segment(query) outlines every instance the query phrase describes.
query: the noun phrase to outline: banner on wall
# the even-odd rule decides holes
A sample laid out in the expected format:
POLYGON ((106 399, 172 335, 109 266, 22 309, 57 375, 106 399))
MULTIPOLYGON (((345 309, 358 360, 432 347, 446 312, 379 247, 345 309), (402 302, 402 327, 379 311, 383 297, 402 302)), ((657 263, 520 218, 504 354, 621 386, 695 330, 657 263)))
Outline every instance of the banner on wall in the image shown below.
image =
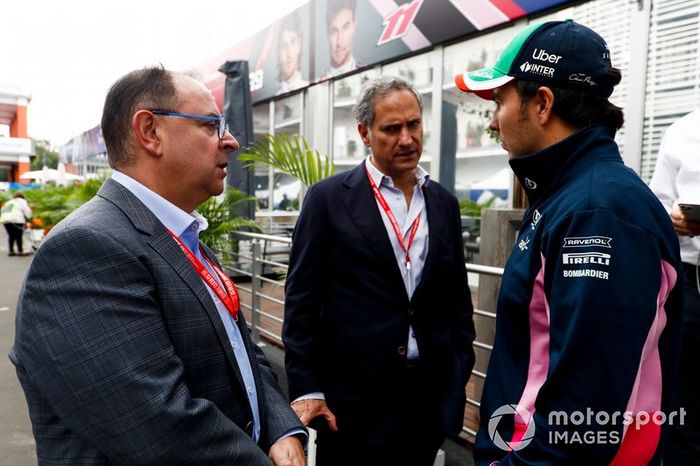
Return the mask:
POLYGON ((74 164, 82 161, 86 159, 90 159, 96 156, 103 156, 107 152, 106 147, 102 133, 101 126, 97 126, 74 137, 70 141, 59 148, 59 157, 60 161, 66 164, 74 164))
POLYGON ((252 102, 257 102, 300 89, 309 85, 311 81, 311 52, 310 21, 311 4, 306 4, 266 27, 253 36, 221 53, 197 69, 205 84, 213 92, 219 108, 223 108, 223 97, 226 78, 219 72, 219 66, 228 61, 246 60, 249 64, 249 79, 252 102))
POLYGON ((252 99, 254 103, 303 88, 310 84, 352 72, 356 69, 396 59, 419 51, 545 10, 575 2, 571 0, 313 0, 288 15, 271 24, 252 37, 232 47, 200 67, 205 83, 213 92, 221 109, 223 98, 224 77, 217 70, 222 63, 231 60, 247 60, 250 65, 250 83, 252 99))
POLYGON ((572 2, 564 0, 412 0, 406 1, 384 0, 319 0, 314 2, 316 19, 315 28, 315 61, 314 76, 316 81, 347 73, 359 68, 395 59, 404 55, 427 49, 435 45, 499 25, 556 6, 572 2))

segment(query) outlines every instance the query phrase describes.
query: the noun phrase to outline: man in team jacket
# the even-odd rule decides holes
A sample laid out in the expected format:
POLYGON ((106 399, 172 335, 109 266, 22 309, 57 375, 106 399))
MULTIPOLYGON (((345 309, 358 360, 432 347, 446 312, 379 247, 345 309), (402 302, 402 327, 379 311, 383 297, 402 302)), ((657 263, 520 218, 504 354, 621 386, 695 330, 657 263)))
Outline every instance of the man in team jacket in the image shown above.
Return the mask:
POLYGON ((481 426, 475 446, 476 465, 660 465, 665 426, 683 421, 683 412, 673 404, 674 384, 679 348, 683 281, 678 242, 668 214, 642 180, 624 165, 613 136, 623 123, 623 112, 608 100, 622 75, 612 67, 607 43, 591 29, 570 20, 531 24, 508 44, 493 67, 456 76, 458 88, 495 101, 496 109, 489 127, 497 133, 529 201, 518 238, 504 272, 497 309, 496 338, 489 365, 481 407, 481 426))

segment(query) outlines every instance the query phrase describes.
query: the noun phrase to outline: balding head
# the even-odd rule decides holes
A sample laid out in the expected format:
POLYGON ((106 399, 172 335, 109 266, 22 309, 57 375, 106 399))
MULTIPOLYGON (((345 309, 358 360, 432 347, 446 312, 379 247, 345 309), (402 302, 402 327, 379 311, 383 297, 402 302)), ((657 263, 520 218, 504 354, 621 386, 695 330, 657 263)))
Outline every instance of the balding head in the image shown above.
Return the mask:
POLYGON ((132 71, 121 78, 114 83, 106 96, 101 123, 102 131, 108 153, 108 160, 111 167, 116 168, 129 165, 134 162, 134 152, 131 126, 132 118, 135 112, 141 109, 156 108, 172 108, 177 106, 178 100, 175 78, 179 74, 166 70, 161 66, 132 71))

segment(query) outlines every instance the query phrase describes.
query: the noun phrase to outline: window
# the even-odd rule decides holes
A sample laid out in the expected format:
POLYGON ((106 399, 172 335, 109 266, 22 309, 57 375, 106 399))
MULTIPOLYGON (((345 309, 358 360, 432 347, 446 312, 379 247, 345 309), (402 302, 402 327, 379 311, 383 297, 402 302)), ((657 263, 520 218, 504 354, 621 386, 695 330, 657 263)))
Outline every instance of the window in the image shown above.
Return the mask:
MULTIPOLYGON (((494 64, 501 51, 522 26, 522 22, 515 27, 511 27, 445 48, 444 53, 442 138, 444 147, 456 147, 454 170, 454 184, 455 194, 461 201, 466 199, 482 204, 505 205, 512 196, 512 176, 507 161, 507 155, 494 135, 488 131, 488 126, 494 107, 493 103, 470 94, 462 93, 454 84, 454 76, 459 73, 494 64)), ((442 158, 450 158, 443 149, 442 158)), ((441 173, 443 179, 450 175, 441 173)))
MULTIPOLYGON (((270 184, 271 170, 265 167, 256 167, 254 185, 256 201, 256 210, 262 211, 270 209, 270 203, 269 188, 270 184)), ((256 105, 253 109, 254 142, 257 143, 264 140, 266 134, 270 132, 270 103, 256 105)))
MULTIPOLYGON (((299 93, 283 99, 278 100, 273 103, 274 107, 274 131, 275 135, 284 133, 291 137, 297 136, 302 134, 301 112, 303 103, 302 94, 299 93)), ((298 211, 301 191, 302 186, 300 181, 295 178, 285 174, 274 171, 271 173, 272 179, 272 194, 269 201, 272 211, 298 211)))
POLYGON ((332 157, 338 173, 352 168, 359 163, 368 152, 358 133, 356 121, 352 111, 359 95, 363 84, 379 75, 375 69, 370 69, 333 82, 333 106, 332 157))

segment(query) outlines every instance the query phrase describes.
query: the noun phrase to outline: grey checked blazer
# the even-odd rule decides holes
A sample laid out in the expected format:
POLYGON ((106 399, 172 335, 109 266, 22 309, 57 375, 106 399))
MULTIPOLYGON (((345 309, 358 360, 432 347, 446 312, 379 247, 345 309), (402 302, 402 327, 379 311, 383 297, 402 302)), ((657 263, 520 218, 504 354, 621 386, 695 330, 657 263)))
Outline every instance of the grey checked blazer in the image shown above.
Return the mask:
POLYGON ((276 379, 261 350, 251 343, 242 314, 238 321, 251 361, 259 397, 261 420, 260 447, 250 438, 252 415, 237 364, 223 324, 207 289, 167 230, 137 198, 115 181, 108 179, 95 198, 80 208, 51 231, 34 258, 23 287, 17 311, 15 344, 10 355, 27 398, 40 465, 134 464, 271 465, 266 453, 272 443, 288 430, 302 426, 277 385, 276 379))

